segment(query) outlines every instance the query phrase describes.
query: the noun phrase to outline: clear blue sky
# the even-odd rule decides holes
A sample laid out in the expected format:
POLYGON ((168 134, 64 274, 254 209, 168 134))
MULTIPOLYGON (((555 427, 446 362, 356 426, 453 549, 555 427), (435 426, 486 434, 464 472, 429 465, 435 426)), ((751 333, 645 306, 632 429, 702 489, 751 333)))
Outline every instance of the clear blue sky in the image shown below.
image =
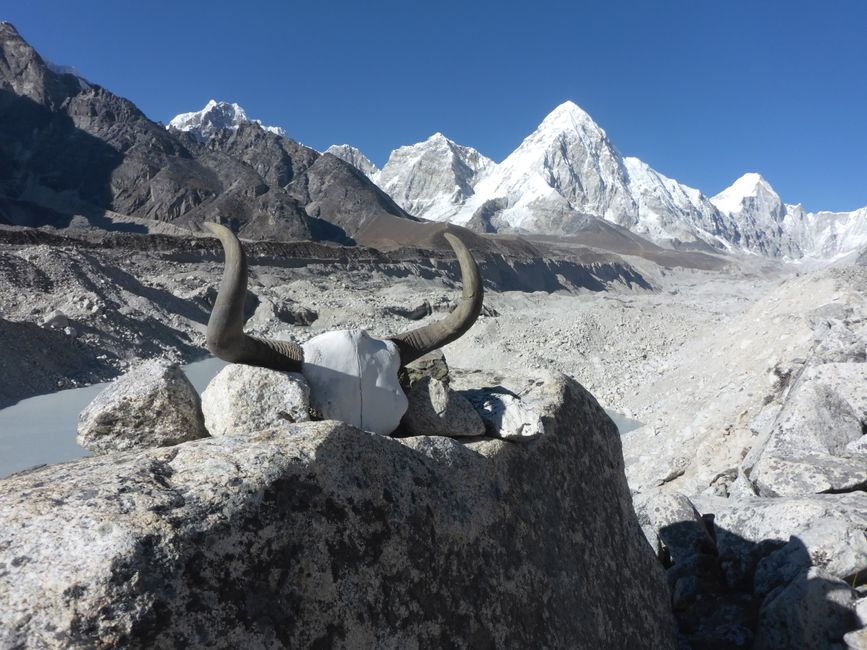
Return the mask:
POLYGON ((637 156, 663 173, 713 196, 746 171, 760 171, 788 203, 803 202, 808 209, 850 210, 867 205, 867 2, 860 0, 699 0, 497 1, 327 0, 267 2, 164 2, 16 0, 0 10, 43 55, 57 63, 75 66, 84 76, 135 102, 151 119, 167 121, 178 112, 198 110, 211 98, 240 102, 250 117, 284 127, 291 136, 321 151, 332 143, 352 143, 381 166, 392 148, 420 141, 437 131, 500 161, 556 106, 569 98, 591 114, 623 154, 637 156))

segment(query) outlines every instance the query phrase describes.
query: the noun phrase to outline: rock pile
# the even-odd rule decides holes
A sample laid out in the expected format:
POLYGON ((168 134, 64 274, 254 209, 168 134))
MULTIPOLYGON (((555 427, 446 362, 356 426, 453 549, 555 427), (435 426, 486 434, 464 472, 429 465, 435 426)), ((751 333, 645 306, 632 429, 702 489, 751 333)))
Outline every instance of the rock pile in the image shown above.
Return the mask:
POLYGON ((862 492, 844 495, 821 495, 797 498, 754 498, 735 501, 716 497, 695 498, 695 505, 683 494, 654 492, 637 495, 634 500, 640 523, 666 570, 682 642, 690 648, 751 648, 766 650, 843 647, 844 638, 867 626, 867 593, 864 589, 864 575, 867 571, 867 494, 862 492))
MULTIPOLYGON (((688 497, 674 491, 669 481, 677 477, 677 467, 651 489, 652 461, 632 471, 635 506, 644 530, 666 568, 682 641, 694 648, 738 647, 763 649, 818 648, 867 649, 867 434, 867 328, 862 317, 864 295, 854 290, 808 313, 812 334, 807 356, 776 365, 771 380, 772 393, 749 427, 755 437, 747 454, 740 458, 723 448, 711 461, 717 463, 717 473, 699 495, 688 497)), ((844 286, 855 287, 864 270, 845 268, 830 273, 846 280, 844 286)), ((663 464, 677 457, 667 451, 656 456, 663 464)), ((691 481, 680 486, 699 486, 700 472, 695 472, 691 481)), ((674 442, 659 440, 660 450, 674 442)))
MULTIPOLYGON (((589 393, 565 376, 540 371, 528 377, 498 376, 502 390, 537 406, 544 429, 536 439, 522 444, 487 438, 465 443, 446 437, 419 436, 397 439, 370 434, 337 422, 308 422, 193 441, 166 448, 103 455, 20 474, 0 483, 0 646, 83 647, 464 647, 674 648, 664 574, 642 536, 629 498, 617 429, 589 393)), ((491 377, 480 377, 476 390, 488 387, 491 377)))

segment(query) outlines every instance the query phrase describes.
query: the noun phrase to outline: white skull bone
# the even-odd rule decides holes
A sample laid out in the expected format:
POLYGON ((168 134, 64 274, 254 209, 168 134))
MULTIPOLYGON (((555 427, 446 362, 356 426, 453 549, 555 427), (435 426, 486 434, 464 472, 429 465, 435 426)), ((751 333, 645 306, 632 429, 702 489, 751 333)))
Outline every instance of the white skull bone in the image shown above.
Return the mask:
POLYGON ((408 406, 408 401, 398 381, 400 358, 396 345, 392 342, 373 338, 364 330, 355 329, 325 332, 303 344, 304 358, 302 373, 311 387, 311 395, 323 418, 343 421, 364 430, 386 435, 396 430, 408 406))
POLYGON ((329 332, 313 338, 302 347, 293 342, 246 335, 243 330, 244 305, 247 285, 247 259, 240 242, 231 230, 219 224, 205 223, 206 227, 218 237, 225 251, 225 271, 209 318, 206 339, 208 349, 215 355, 227 361, 291 372, 301 372, 311 386, 312 397, 325 418, 338 419, 375 433, 388 434, 395 431, 409 403, 400 386, 397 373, 400 367, 458 338, 472 326, 482 309, 484 292, 477 264, 461 240, 447 230, 442 234, 457 256, 463 283, 462 297, 457 307, 443 319, 382 340, 375 339, 362 330, 346 330, 329 332))

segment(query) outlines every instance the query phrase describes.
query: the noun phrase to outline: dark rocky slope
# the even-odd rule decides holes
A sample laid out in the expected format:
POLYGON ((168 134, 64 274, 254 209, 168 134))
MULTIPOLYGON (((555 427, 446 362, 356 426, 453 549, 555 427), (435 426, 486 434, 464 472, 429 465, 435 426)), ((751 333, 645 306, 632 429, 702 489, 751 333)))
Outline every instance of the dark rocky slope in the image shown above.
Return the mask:
MULTIPOLYGON (((328 178, 329 192, 353 198, 353 204, 329 204, 325 211, 316 206, 313 232, 304 206, 318 199, 321 187, 308 192, 309 180, 297 180, 321 155, 289 139, 269 133, 254 124, 242 125, 236 132, 225 132, 204 145, 181 133, 168 131, 146 117, 133 103, 73 75, 54 72, 9 23, 0 23, 0 220, 24 226, 67 226, 73 214, 83 215, 99 226, 111 226, 104 218, 106 211, 193 227, 206 219, 230 223, 247 238, 285 241, 334 237, 340 230, 321 226, 318 219, 333 220, 351 240, 356 230, 357 205, 381 193, 368 180, 348 175, 328 178), (330 187, 343 180, 349 181, 347 188, 330 187)), ((383 195, 365 211, 404 219, 407 215, 383 195)), ((334 161, 326 161, 325 168, 332 170, 334 161)))

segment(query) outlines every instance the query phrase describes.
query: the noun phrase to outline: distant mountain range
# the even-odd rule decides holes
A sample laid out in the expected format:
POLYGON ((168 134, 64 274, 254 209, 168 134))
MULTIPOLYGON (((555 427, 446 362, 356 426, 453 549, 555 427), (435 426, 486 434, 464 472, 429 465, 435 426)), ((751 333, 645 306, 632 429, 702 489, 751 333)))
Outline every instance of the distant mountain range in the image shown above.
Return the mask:
POLYGON ((666 177, 637 158, 622 156, 599 126, 577 105, 568 101, 554 109, 522 143, 499 165, 474 149, 457 144, 439 133, 420 143, 395 149, 383 169, 379 170, 357 149, 349 145, 332 146, 328 151, 356 166, 411 214, 422 218, 459 224, 481 231, 572 235, 586 226, 588 216, 603 219, 666 246, 703 243, 720 250, 737 250, 779 258, 831 258, 867 245, 867 207, 851 212, 805 212, 800 205, 786 205, 760 174, 748 173, 714 198, 666 177))
MULTIPOLYGON (((636 158, 623 157, 591 118, 571 101, 558 107, 500 164, 437 133, 424 142, 395 150, 381 171, 355 147, 340 144, 320 153, 287 137, 282 130, 250 119, 238 104, 210 101, 202 110, 178 115, 166 127, 148 119, 134 104, 79 76, 73 69, 46 63, 9 23, 0 22, 0 224, 65 227, 81 216, 93 227, 115 227, 112 214, 196 230, 205 219, 228 223, 245 238, 283 241, 313 239, 387 247, 441 245, 441 230, 463 226, 479 233, 526 233, 573 236, 583 244, 622 251, 656 249, 646 238, 664 247, 746 251, 779 258, 830 258, 867 244, 867 208, 848 213, 807 213, 799 206, 785 205, 760 175, 747 174, 718 196, 712 198, 666 177, 636 158)), ((478 247, 516 247, 514 240, 487 241, 464 233, 478 247)))

